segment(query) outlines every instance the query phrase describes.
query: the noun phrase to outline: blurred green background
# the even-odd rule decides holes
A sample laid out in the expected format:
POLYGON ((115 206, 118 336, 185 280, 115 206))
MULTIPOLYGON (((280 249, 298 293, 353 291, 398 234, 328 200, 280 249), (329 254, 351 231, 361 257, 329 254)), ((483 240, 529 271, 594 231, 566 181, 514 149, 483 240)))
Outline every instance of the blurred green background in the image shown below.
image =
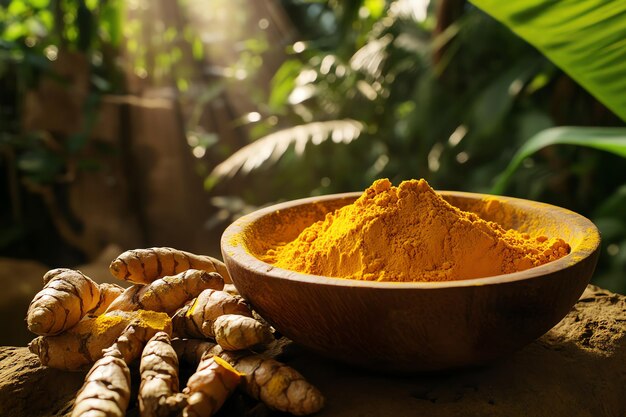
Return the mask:
POLYGON ((437 189, 494 192, 552 203, 586 215, 598 225, 604 239, 594 283, 626 294, 626 160, 624 122, 572 79, 535 48, 474 5, 463 0, 327 0, 156 0, 0 0, 0 271, 12 277, 18 265, 34 261, 43 268, 109 262, 119 249, 163 245, 218 255, 220 233, 234 218, 269 203, 312 195, 361 190, 377 178, 388 177, 397 185, 400 180, 424 177, 437 189), (519 157, 507 180, 502 176, 520 148, 535 144, 519 157), (586 126, 586 130, 549 131, 538 138, 534 135, 556 126, 586 126), (579 143, 547 146, 552 140, 579 143))

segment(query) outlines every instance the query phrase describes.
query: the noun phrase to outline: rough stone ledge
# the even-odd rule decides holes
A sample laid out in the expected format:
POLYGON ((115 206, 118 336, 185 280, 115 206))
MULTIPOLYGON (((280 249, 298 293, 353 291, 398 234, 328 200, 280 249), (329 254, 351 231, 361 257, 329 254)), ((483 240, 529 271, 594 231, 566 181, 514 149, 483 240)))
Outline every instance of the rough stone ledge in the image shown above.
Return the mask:
MULTIPOLYGON (((320 388, 327 398, 327 406, 318 416, 349 417, 400 416, 459 416, 556 417, 563 416, 624 417, 626 411, 626 297, 590 285, 569 314, 547 334, 510 358, 487 367, 459 373, 413 377, 392 377, 367 374, 311 355, 294 346, 287 347, 282 359, 296 368, 320 388)), ((25 348, 0 347, 0 415, 16 417, 47 417, 68 415, 74 395, 82 383, 84 373, 69 373, 40 367, 37 358, 25 348)), ((244 415, 257 417, 271 415, 270 411, 238 396, 229 402, 220 415, 244 415)), ((128 415, 137 415, 132 408, 128 415)))

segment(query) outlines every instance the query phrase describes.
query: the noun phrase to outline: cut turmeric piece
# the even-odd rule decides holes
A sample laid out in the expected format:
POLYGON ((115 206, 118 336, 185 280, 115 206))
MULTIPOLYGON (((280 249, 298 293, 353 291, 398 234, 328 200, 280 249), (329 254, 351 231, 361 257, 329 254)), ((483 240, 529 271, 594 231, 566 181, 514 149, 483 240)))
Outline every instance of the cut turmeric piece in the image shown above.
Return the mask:
POLYGON ((184 394, 188 395, 187 404, 183 411, 183 417, 209 417, 215 414, 221 407, 237 386, 241 378, 241 374, 234 369, 231 365, 219 357, 209 356, 201 360, 195 373, 189 378, 187 386, 183 392, 184 394))

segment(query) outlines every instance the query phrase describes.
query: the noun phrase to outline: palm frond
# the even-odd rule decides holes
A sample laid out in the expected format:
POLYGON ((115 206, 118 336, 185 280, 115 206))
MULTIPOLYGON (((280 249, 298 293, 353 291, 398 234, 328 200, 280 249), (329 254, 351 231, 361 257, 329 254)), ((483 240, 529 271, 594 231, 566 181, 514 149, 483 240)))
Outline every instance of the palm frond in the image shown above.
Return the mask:
POLYGON ((381 38, 372 40, 368 42, 362 47, 354 53, 350 60, 350 65, 353 70, 362 72, 370 76, 375 79, 379 78, 382 74, 382 65, 387 57, 386 49, 393 40, 393 36, 390 34, 386 34, 381 38))
POLYGON ((258 168, 266 163, 273 163, 280 159, 293 143, 296 154, 301 155, 304 151, 307 144, 318 145, 330 138, 334 143, 349 143, 359 137, 364 127, 363 123, 349 119, 307 123, 278 131, 261 138, 250 144, 243 147, 213 169, 209 177, 215 180, 233 176, 238 173, 246 174, 258 168))

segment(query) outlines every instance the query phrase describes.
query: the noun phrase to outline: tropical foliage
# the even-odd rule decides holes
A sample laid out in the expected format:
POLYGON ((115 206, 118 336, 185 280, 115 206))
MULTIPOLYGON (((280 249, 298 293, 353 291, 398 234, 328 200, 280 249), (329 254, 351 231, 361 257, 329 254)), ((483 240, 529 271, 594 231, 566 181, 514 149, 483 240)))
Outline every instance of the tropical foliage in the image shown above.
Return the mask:
MULTIPOLYGON (((69 169, 94 169, 97 164, 89 131, 101 94, 124 92, 118 48, 127 33, 133 40, 124 44, 127 71, 158 86, 172 85, 181 104, 188 140, 218 215, 206 223, 217 231, 239 213, 282 199, 362 189, 378 177, 389 177, 395 184, 404 179, 424 177, 436 188, 501 193, 554 203, 585 214, 597 224, 603 235, 603 247, 596 283, 626 293, 626 171, 624 167, 624 122, 626 89, 624 3, 618 0, 601 0, 500 2, 493 0, 342 0, 275 0, 292 22, 282 41, 269 43, 261 36, 235 40, 240 34, 235 27, 218 40, 210 32, 199 38, 190 27, 146 27, 135 21, 123 21, 123 1, 0 0, 0 169, 8 174, 0 189, 12 202, 1 207, 0 250, 28 240, 37 224, 38 212, 23 213, 24 181, 54 189, 58 195, 69 169), (52 147, 45 133, 23 135, 19 120, 25 92, 38 84, 42 74, 54 78, 54 61, 61 50, 80 53, 88 59, 89 76, 83 128, 52 147), (235 115, 228 130, 237 132, 235 140, 203 126, 208 102, 224 107, 226 93, 237 89, 255 103, 254 110, 235 115), (205 65, 206 50, 238 58, 233 67, 217 68, 205 65), (268 68, 266 57, 288 55, 275 72, 268 87, 256 73, 268 68), (246 147, 240 141, 244 135, 250 136, 246 147)), ((253 8, 244 10, 244 0, 214 0, 215 10, 232 10, 243 27, 266 27, 277 22, 254 22, 253 8)), ((209 13, 208 22, 216 26, 226 13, 209 13)), ((200 7, 198 2, 179 0, 179 4, 200 7)))
MULTIPOLYGON (((301 33, 291 46, 292 57, 276 72, 268 99, 258 104, 263 117, 252 132, 262 138, 219 165, 207 181, 218 192, 235 183, 238 194, 253 204, 314 194, 362 189, 377 177, 390 177, 396 183, 402 179, 424 177, 437 188, 488 191, 495 185, 498 192, 554 203, 581 212, 593 218, 602 230, 605 241, 597 281, 624 292, 626 281, 621 275, 626 265, 626 227, 619 203, 624 201, 623 135, 621 131, 545 129, 563 125, 622 126, 620 120, 562 72, 556 65, 497 21, 464 1, 441 0, 435 4, 399 1, 370 1, 324 2, 284 1, 301 33), (357 140, 341 145, 320 139, 334 136, 328 129, 312 130, 320 123, 339 123, 348 119, 363 126, 357 140), (265 121, 277 117, 284 129, 277 136, 265 121), (250 175, 244 161, 248 158, 254 161, 254 175, 250 175), (223 179, 240 169, 240 173, 232 179, 223 179), (296 137, 296 132, 305 130, 309 133, 296 137), (585 146, 549 146, 558 144, 581 145, 585 146)), ((594 77, 588 84, 602 84, 602 77, 594 77)), ((553 30, 558 31, 556 16, 551 17, 553 30)), ((609 25, 600 31, 624 30, 609 25)), ((535 17, 534 13, 520 14, 529 20, 535 17)), ((552 43, 544 48, 556 50, 559 45, 552 43)), ((589 35, 588 26, 579 36, 589 35)), ((624 78, 613 79, 617 86, 624 78)), ((566 58, 555 64, 570 63, 566 58)))

